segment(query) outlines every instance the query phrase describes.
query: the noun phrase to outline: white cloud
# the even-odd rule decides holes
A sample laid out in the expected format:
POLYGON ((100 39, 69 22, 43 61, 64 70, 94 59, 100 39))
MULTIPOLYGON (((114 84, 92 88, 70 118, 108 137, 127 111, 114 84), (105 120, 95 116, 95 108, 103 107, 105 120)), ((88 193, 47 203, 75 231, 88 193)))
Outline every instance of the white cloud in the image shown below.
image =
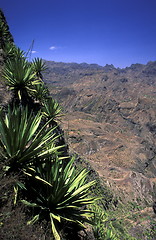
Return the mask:
POLYGON ((33 54, 37 53, 38 52, 33 50, 32 53, 33 54))
POLYGON ((53 50, 57 49, 57 47, 56 46, 52 46, 48 49, 53 50))

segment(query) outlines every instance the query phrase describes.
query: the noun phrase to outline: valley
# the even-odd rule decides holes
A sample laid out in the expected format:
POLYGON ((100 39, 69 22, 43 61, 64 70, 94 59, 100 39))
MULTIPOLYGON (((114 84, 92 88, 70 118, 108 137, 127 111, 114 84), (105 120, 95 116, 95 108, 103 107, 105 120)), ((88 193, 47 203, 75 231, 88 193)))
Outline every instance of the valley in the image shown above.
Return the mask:
POLYGON ((141 204, 147 203, 151 205, 155 198, 156 166, 156 140, 155 142, 156 126, 156 62, 150 62, 146 65, 138 64, 134 64, 124 69, 117 69, 112 65, 107 65, 104 67, 92 64, 77 64, 73 63, 69 64, 46 61, 48 69, 44 76, 46 82, 50 90, 51 95, 60 103, 64 110, 64 116, 61 121, 62 127, 64 129, 66 138, 70 148, 81 156, 87 159, 92 166, 103 180, 109 186, 114 190, 121 193, 123 201, 127 201, 134 200, 141 204))

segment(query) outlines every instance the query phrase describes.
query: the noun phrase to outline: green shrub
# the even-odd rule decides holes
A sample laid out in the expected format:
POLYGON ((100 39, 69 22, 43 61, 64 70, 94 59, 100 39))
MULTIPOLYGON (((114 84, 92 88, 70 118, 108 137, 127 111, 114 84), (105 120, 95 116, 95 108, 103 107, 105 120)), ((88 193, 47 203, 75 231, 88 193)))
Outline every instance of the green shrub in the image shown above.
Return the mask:
POLYGON ((119 240, 119 239, 115 233, 115 231, 112 225, 111 220, 109 220, 108 214, 100 207, 96 205, 91 209, 94 211, 94 217, 92 218, 93 224, 93 229, 94 235, 96 239, 97 240, 119 240))
MULTIPOLYGON (((42 72, 46 70, 46 66, 41 59, 37 58, 31 63, 27 61, 26 54, 14 45, 8 31, 7 25, 0 22, 0 31, 2 38, 2 43, 0 43, 6 56, 3 74, 7 87, 12 93, 12 100, 10 106, 6 112, 1 110, 0 115, 0 137, 1 159, 0 163, 4 171, 4 176, 13 174, 20 175, 20 178, 12 184, 12 189, 14 186, 14 204, 18 204, 20 199, 26 206, 33 208, 31 219, 28 224, 34 223, 39 220, 45 220, 51 224, 52 234, 55 239, 59 240, 62 227, 64 223, 72 223, 84 227, 84 222, 91 223, 89 219, 93 213, 86 206, 95 202, 96 198, 88 196, 90 188, 95 184, 95 181, 86 182, 88 172, 84 169, 78 173, 74 165, 74 158, 65 160, 67 153, 63 147, 62 141, 60 137, 60 129, 56 121, 56 117, 60 116, 61 109, 58 103, 49 96, 49 93, 44 84, 43 79, 42 72), (39 104, 35 103, 38 99, 39 104), (62 151, 66 152, 63 155, 62 151), (55 131, 57 127, 58 131, 55 131)), ((19 231, 15 236, 19 239, 19 231)), ((0 11, 0 17, 3 15, 0 11)))
POLYGON ((54 145, 56 138, 53 133, 54 128, 48 128, 46 127, 48 123, 41 128, 40 127, 41 122, 42 118, 42 115, 40 111, 34 116, 33 112, 28 113, 28 108, 21 107, 15 107, 12 111, 10 107, 4 117, 1 110, 0 119, 0 140, 1 154, 4 159, 4 163, 5 167, 11 171, 20 171, 32 167, 34 163, 38 162, 43 161, 47 158, 51 157, 52 154, 57 154, 57 150, 62 147, 55 147, 54 145))
POLYGON ((86 177, 87 173, 85 169, 80 172, 81 173, 76 173, 73 164, 74 159, 71 159, 65 167, 63 165, 61 160, 57 159, 54 162, 48 161, 43 164, 36 166, 34 173, 32 172, 30 181, 27 188, 28 190, 28 200, 22 200, 23 203, 30 207, 37 208, 37 214, 27 223, 31 224, 41 219, 45 219, 50 221, 51 223, 52 232, 56 240, 60 239, 59 232, 59 227, 63 221, 76 223, 84 227, 83 223, 85 222, 92 223, 87 217, 91 217, 92 212, 85 207, 86 205, 94 203, 95 198, 91 197, 87 197, 90 187, 96 183, 93 181, 86 184, 86 177))

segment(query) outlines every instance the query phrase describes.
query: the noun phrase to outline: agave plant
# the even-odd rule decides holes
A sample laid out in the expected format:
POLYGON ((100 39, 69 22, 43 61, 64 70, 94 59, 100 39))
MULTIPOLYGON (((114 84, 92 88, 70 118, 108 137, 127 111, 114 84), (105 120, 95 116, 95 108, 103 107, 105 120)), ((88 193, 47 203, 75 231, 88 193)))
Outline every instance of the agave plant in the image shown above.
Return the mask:
POLYGON ((0 48, 4 49, 3 48, 5 47, 6 43, 11 42, 13 42, 13 38, 9 31, 9 27, 8 26, 4 15, 1 9, 0 10, 0 48))
POLYGON ((94 216, 92 218, 93 225, 93 229, 94 237, 98 240, 119 240, 118 235, 114 233, 115 231, 115 230, 112 224, 110 218, 109 220, 108 214, 98 205, 94 205, 96 206, 91 206, 92 211, 94 212, 94 216))
POLYGON ((33 90, 34 92, 33 85, 38 84, 38 80, 36 80, 34 70, 33 72, 33 67, 27 62, 25 58, 17 58, 17 57, 13 59, 15 60, 8 60, 5 66, 4 70, 3 75, 6 81, 7 86, 9 86, 10 90, 12 90, 14 94, 14 99, 19 100, 22 104, 26 105, 30 99, 29 95, 29 91, 31 93, 33 90))
POLYGON ((52 162, 51 161, 47 161, 43 164, 37 166, 35 170, 31 175, 33 182, 30 178, 29 187, 29 191, 28 195, 29 201, 23 200, 21 201, 26 205, 37 209, 36 215, 27 224, 32 224, 41 219, 45 219, 50 221, 53 235, 56 240, 60 240, 59 231, 58 232, 59 226, 63 221, 72 222, 76 223, 84 227, 84 222, 90 222, 88 218, 92 215, 91 211, 83 208, 85 205, 94 203, 95 198, 91 197, 87 197, 90 187, 94 185, 95 181, 90 182, 86 184, 86 179, 87 173, 85 169, 78 174, 73 166, 74 157, 71 159, 65 167, 64 166, 59 158, 56 158, 56 160, 52 162))
POLYGON ((43 106, 42 110, 43 114, 47 119, 51 119, 55 120, 57 118, 61 116, 62 109, 59 104, 58 104, 56 100, 55 100, 50 97, 44 100, 46 101, 43 102, 43 106))
POLYGON ((2 48, 2 50, 5 46, 5 43, 8 37, 8 31, 4 23, 5 22, 0 21, 0 37, 1 35, 0 41, 1 39, 0 44, 0 48, 2 48))
POLYGON ((10 60, 8 59, 13 60, 16 58, 18 59, 25 58, 25 54, 24 51, 17 47, 11 42, 6 42, 4 49, 3 48, 5 55, 5 61, 10 60))
POLYGON ((43 80, 43 77, 42 72, 45 72, 47 69, 46 65, 43 61, 43 60, 39 58, 35 58, 32 63, 34 71, 36 75, 39 79, 43 80))
POLYGON ((9 109, 7 115, 6 113, 4 117, 1 111, 0 118, 0 140, 1 154, 5 160, 5 165, 11 170, 18 171, 22 169, 27 169, 31 166, 37 161, 42 161, 47 158, 52 157, 52 154, 57 154, 57 150, 62 147, 55 147, 55 141, 58 136, 54 136, 53 132, 55 128, 46 128, 47 124, 46 124, 40 129, 40 125, 42 117, 41 112, 38 112, 35 117, 32 111, 29 115, 27 108, 16 108, 12 109, 14 110, 9 109))
POLYGON ((34 85, 34 90, 35 90, 32 95, 35 99, 42 103, 43 102, 46 97, 47 99, 48 94, 49 94, 48 90, 44 84, 45 83, 41 82, 38 84, 34 85))

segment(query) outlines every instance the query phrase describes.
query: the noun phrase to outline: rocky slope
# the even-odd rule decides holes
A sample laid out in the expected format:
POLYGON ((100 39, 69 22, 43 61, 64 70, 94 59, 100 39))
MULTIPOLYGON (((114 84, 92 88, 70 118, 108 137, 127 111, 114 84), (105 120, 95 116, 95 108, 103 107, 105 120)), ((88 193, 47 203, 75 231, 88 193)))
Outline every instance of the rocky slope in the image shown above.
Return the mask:
POLYGON ((155 192, 156 174, 156 142, 155 138, 156 132, 156 62, 150 62, 146 65, 138 64, 134 64, 127 68, 123 69, 117 69, 112 65, 107 65, 103 67, 93 64, 79 64, 73 63, 69 64, 46 61, 48 69, 44 76, 52 94, 61 104, 64 107, 65 115, 62 121, 62 125, 71 148, 82 156, 89 160, 92 165, 104 181, 122 196, 122 201, 130 201, 134 199, 140 203, 152 203, 156 196, 155 192))
MULTIPOLYGON (((49 68, 44 77, 52 94, 61 104, 64 108, 65 115, 61 123, 70 147, 71 152, 77 152, 82 158, 76 158, 80 163, 81 167, 86 167, 89 171, 89 178, 97 178, 97 174, 83 158, 87 159, 92 166, 98 173, 104 183, 108 185, 108 188, 103 188, 102 194, 109 200, 109 193, 112 202, 112 208, 110 208, 108 213, 110 221, 114 221, 114 226, 117 230, 124 223, 130 234, 144 240, 150 239, 155 240, 155 215, 152 209, 152 203, 156 198, 156 161, 155 157, 156 147, 155 139, 156 129, 155 111, 156 99, 156 62, 151 62, 146 65, 135 64, 128 68, 122 69, 117 69, 112 65, 107 65, 103 67, 93 64, 75 64, 77 63, 68 64, 45 61, 49 68), (114 191, 115 195, 112 201, 112 191, 108 192, 110 187, 114 191), (152 230, 154 238, 146 238, 152 230), (131 202, 128 204, 124 203, 131 202)), ((3 53, 0 48, 0 103, 6 105, 10 97, 4 84, 2 74, 2 70, 4 63, 4 58, 3 53)), ((18 217, 17 208, 12 218, 8 218, 11 224, 15 222, 14 219, 18 217)), ((22 239, 26 237, 24 228, 22 231, 22 239)), ((15 231, 15 225, 9 225, 14 227, 10 232, 15 231)), ((8 227, 7 223, 7 235, 9 239, 8 227)), ((21 234, 21 229, 16 231, 21 234)), ((6 230, 3 235, 6 237, 6 230)), ((27 232, 31 233, 30 228, 27 232)), ((32 232, 34 237, 34 229, 32 232)))

